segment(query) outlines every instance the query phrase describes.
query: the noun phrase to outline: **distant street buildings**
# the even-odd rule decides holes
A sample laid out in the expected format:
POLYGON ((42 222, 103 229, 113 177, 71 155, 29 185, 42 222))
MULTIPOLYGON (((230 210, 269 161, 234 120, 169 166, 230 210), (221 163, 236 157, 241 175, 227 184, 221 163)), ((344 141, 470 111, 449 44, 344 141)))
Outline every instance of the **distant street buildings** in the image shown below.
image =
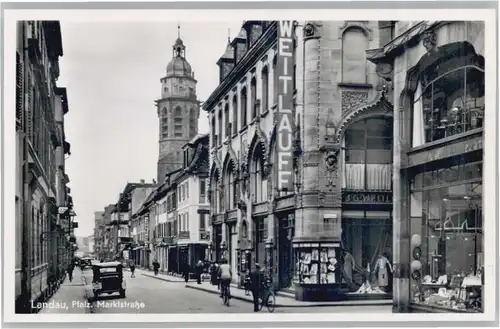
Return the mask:
POLYGON ((16 313, 28 313, 37 312, 32 307, 32 302, 44 301, 56 291, 59 284, 64 278, 66 269, 73 256, 75 241, 73 230, 77 224, 72 221, 75 215, 69 187, 69 178, 65 171, 65 158, 70 155, 70 145, 65 136, 64 117, 69 110, 66 88, 58 86, 56 82, 59 76, 59 59, 63 54, 60 21, 17 21, 16 69, 16 265, 15 291, 16 295, 16 313))

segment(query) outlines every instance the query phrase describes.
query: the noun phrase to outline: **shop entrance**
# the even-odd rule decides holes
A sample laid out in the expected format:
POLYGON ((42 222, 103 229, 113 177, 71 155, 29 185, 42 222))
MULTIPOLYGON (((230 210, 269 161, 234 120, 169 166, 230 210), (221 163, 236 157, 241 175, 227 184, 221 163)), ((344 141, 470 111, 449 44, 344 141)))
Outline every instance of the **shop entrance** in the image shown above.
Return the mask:
POLYGON ((279 220, 278 237, 278 246, 279 264, 278 268, 279 272, 279 288, 282 289, 291 288, 292 286, 294 269, 294 265, 292 241, 294 236, 294 214, 291 214, 285 217, 281 217, 279 220))
MULTIPOLYGON (((375 266, 379 257, 385 255, 392 264, 392 218, 380 219, 357 219, 343 218, 342 223, 343 241, 346 252, 350 253, 354 261, 353 268, 347 271, 347 275, 351 275, 351 279, 354 284, 361 286, 364 282, 364 276, 358 269, 367 269, 369 265, 371 273, 375 270, 375 266)), ((391 288, 391 282, 381 284, 391 288)))
POLYGON ((262 267, 265 263, 266 258, 265 249, 265 242, 267 238, 267 217, 258 217, 254 218, 253 222, 254 228, 253 230, 254 236, 253 242, 255 254, 255 263, 259 263, 262 267))

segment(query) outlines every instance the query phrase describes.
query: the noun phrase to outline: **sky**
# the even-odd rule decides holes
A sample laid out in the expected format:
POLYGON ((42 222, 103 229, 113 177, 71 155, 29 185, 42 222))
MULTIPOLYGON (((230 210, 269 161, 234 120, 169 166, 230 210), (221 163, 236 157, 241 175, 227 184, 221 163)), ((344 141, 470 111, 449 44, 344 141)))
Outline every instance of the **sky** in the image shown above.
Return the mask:
MULTIPOLYGON (((156 176, 156 168, 158 157, 158 119, 154 101, 159 98, 161 91, 160 79, 166 75, 166 66, 172 58, 172 47, 180 29, 180 35, 186 47, 186 57, 192 68, 198 81, 197 88, 198 99, 203 102, 218 85, 218 67, 216 63, 225 50, 229 34, 232 38, 237 35, 242 23, 237 21, 193 23, 173 22, 105 22, 92 23, 60 21, 64 56, 60 58, 60 74, 58 86, 67 88, 69 111, 65 116, 65 132, 67 141, 71 143, 71 154, 66 161, 66 171, 70 180, 69 184, 79 225, 74 234, 78 236, 88 236, 93 234, 95 211, 102 211, 106 205, 116 202, 127 182, 138 182, 142 179, 150 183, 156 176)), ((199 133, 208 133, 208 122, 206 112, 200 111, 199 133)))

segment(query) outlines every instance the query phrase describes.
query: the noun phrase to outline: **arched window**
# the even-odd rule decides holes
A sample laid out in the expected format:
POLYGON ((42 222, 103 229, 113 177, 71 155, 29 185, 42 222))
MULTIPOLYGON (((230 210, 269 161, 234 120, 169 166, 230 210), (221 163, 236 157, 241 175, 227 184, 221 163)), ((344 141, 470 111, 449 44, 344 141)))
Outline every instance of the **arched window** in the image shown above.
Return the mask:
POLYGON ((262 202, 267 200, 267 180, 264 176, 264 153, 262 147, 259 143, 254 150, 251 160, 250 165, 251 188, 252 194, 252 201, 255 203, 262 202))
POLYGON ((241 100, 240 98, 241 106, 241 127, 244 128, 247 124, 247 91, 246 87, 243 87, 241 91, 241 100))
POLYGON ((177 107, 175 108, 174 117, 174 136, 177 137, 182 137, 183 133, 183 124, 182 111, 181 107, 177 107))
POLYGON ((219 109, 218 112, 218 145, 220 145, 222 144, 223 136, 223 131, 222 126, 223 128, 223 118, 221 109, 219 109))
POLYGON ((367 64, 365 51, 368 49, 368 41, 365 32, 360 28, 353 27, 346 30, 343 35, 342 42, 342 83, 366 83, 366 66, 367 64))
POLYGON ((231 123, 229 115, 229 105, 230 104, 226 103, 224 109, 224 116, 225 132, 225 136, 228 137, 230 136, 231 130, 231 123))
POLYGON ((473 50, 464 43, 443 53, 441 57, 437 59, 430 65, 422 69, 419 82, 414 95, 413 116, 412 146, 415 147, 458 134, 483 127, 485 106, 484 99, 485 91, 484 58, 475 54, 473 50))
POLYGON ((193 136, 196 134, 197 127, 196 126, 197 121, 196 119, 195 112, 193 108, 191 108, 190 111, 190 115, 189 119, 190 125, 189 129, 190 131, 190 135, 193 136))
POLYGON ((345 173, 344 177, 343 188, 355 190, 392 190, 392 152, 393 122, 392 117, 375 117, 357 121, 349 126, 344 135, 345 153, 345 173))
POLYGON ((232 121, 232 133, 235 134, 237 133, 238 129, 238 110, 237 101, 237 97, 238 96, 234 95, 232 101, 233 120, 232 121))
POLYGON ((212 115, 211 125, 210 127, 212 143, 212 147, 213 147, 217 145, 216 134, 216 122, 215 115, 212 115))
POLYGON ((209 189, 210 187, 210 193, 211 197, 210 202, 211 213, 215 213, 213 214, 219 213, 220 208, 219 207, 219 201, 218 184, 217 179, 219 172, 216 168, 213 172, 212 176, 210 178, 210 184, 209 189))
POLYGON ((225 189, 225 197, 226 201, 227 209, 235 209, 236 207, 236 191, 235 184, 236 180, 235 179, 234 168, 234 164, 232 161, 228 164, 227 168, 227 172, 226 172, 224 185, 225 189))
POLYGON ((261 111, 262 113, 268 110, 269 108, 269 75, 267 66, 266 65, 262 71, 262 104, 261 111))
POLYGON ((252 115, 251 117, 252 121, 256 116, 257 114, 256 101, 256 79, 254 78, 252 78, 251 83, 251 102, 250 107, 251 105, 251 111, 252 115))

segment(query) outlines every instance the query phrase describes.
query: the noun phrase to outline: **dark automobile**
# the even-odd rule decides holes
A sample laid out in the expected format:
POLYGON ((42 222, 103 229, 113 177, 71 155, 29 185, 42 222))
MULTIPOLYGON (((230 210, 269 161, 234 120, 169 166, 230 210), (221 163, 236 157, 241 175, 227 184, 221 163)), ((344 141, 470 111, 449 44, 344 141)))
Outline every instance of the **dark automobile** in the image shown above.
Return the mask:
POLYGON ((120 262, 115 261, 109 262, 96 263, 92 266, 93 272, 93 277, 92 286, 95 299, 97 299, 100 294, 110 294, 118 292, 121 298, 125 298, 126 285, 123 279, 123 266, 120 262))
POLYGON ((89 257, 85 257, 80 259, 80 267, 82 270, 88 267, 91 267, 92 265, 92 259, 89 257))

